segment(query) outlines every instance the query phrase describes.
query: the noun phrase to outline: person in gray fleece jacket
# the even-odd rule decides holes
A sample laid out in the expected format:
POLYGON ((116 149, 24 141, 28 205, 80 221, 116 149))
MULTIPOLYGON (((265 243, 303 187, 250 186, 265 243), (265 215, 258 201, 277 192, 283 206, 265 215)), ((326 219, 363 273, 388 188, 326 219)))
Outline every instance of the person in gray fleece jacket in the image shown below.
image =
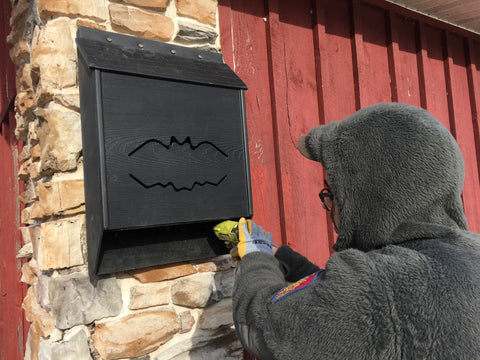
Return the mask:
POLYGON ((240 228, 246 243, 236 274, 233 302, 233 315, 238 337, 247 351, 261 359, 356 359, 480 359, 480 235, 468 231, 461 198, 464 178, 464 165, 460 150, 452 135, 438 120, 421 108, 399 103, 382 103, 365 108, 342 120, 313 128, 307 136, 299 137, 298 146, 303 155, 322 164, 328 176, 328 188, 322 192, 324 201, 331 213, 338 235, 333 254, 327 262, 325 269, 321 269, 287 246, 280 247, 274 255, 270 248, 271 238, 255 223, 240 228))

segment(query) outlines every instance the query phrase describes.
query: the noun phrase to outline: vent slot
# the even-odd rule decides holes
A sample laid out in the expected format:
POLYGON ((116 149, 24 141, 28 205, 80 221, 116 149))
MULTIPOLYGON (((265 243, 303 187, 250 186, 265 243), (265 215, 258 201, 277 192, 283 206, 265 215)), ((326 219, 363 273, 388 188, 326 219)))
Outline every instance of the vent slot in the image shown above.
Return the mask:
POLYGON ((218 186, 227 178, 227 174, 219 180, 219 181, 215 183, 208 181, 201 182, 195 181, 191 187, 177 187, 171 182, 165 184, 161 183, 156 183, 149 185, 145 184, 141 181, 131 174, 129 174, 130 177, 137 182, 143 187, 146 189, 148 189, 152 188, 156 186, 160 186, 164 188, 166 188, 170 185, 176 192, 185 191, 191 191, 197 186, 203 186, 207 185, 218 186))
POLYGON ((132 156, 133 155, 144 147, 151 143, 156 143, 162 146, 166 149, 171 150, 173 145, 176 144, 180 145, 189 144, 191 149, 194 150, 204 145, 209 145, 215 149, 226 158, 228 158, 228 155, 218 147, 211 142, 207 141, 203 141, 197 144, 198 145, 193 145, 190 136, 186 137, 183 142, 179 142, 176 137, 172 136, 169 143, 165 145, 162 141, 155 139, 151 139, 146 141, 129 153, 128 156, 132 156))

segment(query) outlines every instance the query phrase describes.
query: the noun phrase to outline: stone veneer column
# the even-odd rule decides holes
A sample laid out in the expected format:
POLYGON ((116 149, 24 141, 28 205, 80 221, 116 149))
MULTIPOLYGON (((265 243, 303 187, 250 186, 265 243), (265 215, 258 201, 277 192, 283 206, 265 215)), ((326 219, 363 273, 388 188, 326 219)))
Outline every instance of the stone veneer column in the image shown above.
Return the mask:
POLYGON ((102 280, 93 288, 87 274, 81 133, 76 48, 74 38, 79 25, 219 52, 217 9, 217 0, 14 0, 9 41, 14 45, 10 55, 17 66, 16 135, 24 143, 19 174, 25 185, 19 200, 26 206, 21 215, 24 225, 21 229, 25 245, 17 256, 29 260, 22 267, 22 281, 30 285, 23 304, 27 320, 31 322, 25 359, 156 359, 242 359, 242 350, 233 330, 231 300, 235 264, 228 255, 207 261, 178 264, 120 273, 102 280))

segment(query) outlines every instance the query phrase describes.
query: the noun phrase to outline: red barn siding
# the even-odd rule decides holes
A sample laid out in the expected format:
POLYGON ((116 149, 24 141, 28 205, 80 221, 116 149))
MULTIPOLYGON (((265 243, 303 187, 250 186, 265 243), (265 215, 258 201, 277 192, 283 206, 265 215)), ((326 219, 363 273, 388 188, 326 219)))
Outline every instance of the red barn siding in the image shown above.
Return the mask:
POLYGON ((389 44, 391 61, 390 68, 392 69, 391 73, 392 85, 392 101, 407 103, 417 106, 422 106, 422 100, 420 88, 419 63, 418 65, 419 58, 418 54, 419 44, 419 38, 417 33, 418 27, 416 22, 392 12, 389 12, 390 20, 391 41, 389 44))
POLYGON ((444 48, 443 31, 421 23, 420 28, 422 63, 419 69, 423 77, 423 88, 424 100, 421 105, 427 109, 443 123, 446 127, 450 129, 448 104, 447 101, 447 88, 445 75, 444 54, 444 48))
POLYGON ((262 2, 253 2, 247 0, 236 2, 236 8, 230 11, 230 7, 223 7, 219 9, 222 19, 220 31, 223 37, 231 37, 233 33, 237 37, 246 36, 235 43, 235 55, 232 50, 232 42, 225 44, 226 47, 230 46, 230 52, 224 47, 224 60, 233 65, 233 57, 242 54, 243 60, 235 63, 235 71, 245 75, 243 81, 248 82, 250 90, 245 93, 246 99, 246 111, 249 116, 249 122, 254 125, 248 127, 248 135, 250 150, 250 164, 252 176, 256 178, 256 184, 252 189, 258 215, 255 219, 260 223, 269 225, 269 229, 276 238, 281 236, 279 217, 279 200, 276 173, 274 130, 272 120, 271 96, 269 82, 269 59, 266 51, 259 52, 255 49, 267 49, 267 29, 263 20, 264 12, 264 6, 262 2), (233 14, 243 13, 244 16, 232 19, 233 14))
POLYGON ((21 280, 21 262, 15 258, 21 244, 19 226, 19 214, 18 189, 19 185, 16 176, 18 149, 17 142, 14 134, 15 126, 15 118, 12 104, 15 94, 15 77, 14 68, 9 56, 6 40, 9 30, 10 0, 1 0, 0 5, 0 360, 18 360, 23 359, 24 351, 24 320, 21 306, 24 294, 21 280))
MULTIPOLYGON (((335 120, 341 119, 355 112, 357 102, 355 81, 356 77, 352 42, 350 36, 353 31, 351 24, 351 7, 349 1, 328 1, 315 8, 316 21, 314 27, 316 45, 317 67, 317 83, 320 118, 320 123, 325 124, 335 120)), ((320 264, 326 260, 335 241, 335 234, 331 222, 325 228, 322 222, 314 221, 310 226, 313 233, 311 241, 321 242, 328 246, 328 250, 323 253, 321 257, 308 253, 320 264)), ((317 200, 313 205, 319 211, 324 212, 317 200)), ((318 192, 319 188, 311 189, 313 193, 318 192)), ((318 164, 316 168, 318 173, 318 164)))
POLYGON ((469 61, 467 69, 469 81, 470 97, 472 112, 474 136, 476 140, 476 153, 478 164, 479 175, 480 173, 480 124, 479 120, 480 110, 480 43, 469 39, 468 44, 468 57, 469 61))
POLYGON ((318 190, 323 187, 323 178, 316 165, 305 159, 297 152, 292 152, 291 147, 295 148, 298 137, 320 122, 317 89, 314 38, 312 30, 313 25, 311 16, 305 17, 305 13, 310 14, 310 0, 296 1, 294 8, 286 1, 275 1, 271 3, 268 25, 269 30, 271 55, 270 53, 272 86, 270 91, 273 95, 274 123, 276 136, 277 178, 280 185, 281 211, 281 224, 284 229, 283 237, 289 245, 302 249, 303 253, 328 254, 328 242, 307 241, 316 237, 314 224, 327 228, 325 213, 318 205, 318 190))
POLYGON ((478 116, 480 108, 480 36, 461 30, 380 0, 304 0, 300 1, 276 0, 255 1, 239 0, 219 0, 221 40, 225 60, 249 86, 246 95, 255 219, 272 232, 277 243, 289 244, 322 266, 330 254, 334 236, 317 196, 323 184, 323 174, 320 166, 301 157, 296 150, 296 139, 313 126, 341 119, 358 109, 378 102, 395 101, 408 103, 426 108, 451 130, 461 147, 466 163, 466 178, 463 198, 470 229, 480 233, 480 145, 478 116))
POLYGON ((355 53, 357 80, 357 96, 360 100, 356 103, 362 108, 376 103, 392 101, 391 91, 387 42, 386 23, 386 11, 380 8, 374 7, 356 0, 353 3, 353 22, 355 35, 354 37, 355 53))
POLYGON ((446 72, 448 97, 450 121, 453 132, 458 142, 464 156, 466 177, 463 195, 465 212, 468 220, 470 229, 476 232, 480 232, 480 185, 478 171, 479 163, 477 157, 475 143, 473 118, 471 104, 469 96, 470 95, 468 78, 466 52, 466 42, 464 38, 451 34, 446 34, 446 72))

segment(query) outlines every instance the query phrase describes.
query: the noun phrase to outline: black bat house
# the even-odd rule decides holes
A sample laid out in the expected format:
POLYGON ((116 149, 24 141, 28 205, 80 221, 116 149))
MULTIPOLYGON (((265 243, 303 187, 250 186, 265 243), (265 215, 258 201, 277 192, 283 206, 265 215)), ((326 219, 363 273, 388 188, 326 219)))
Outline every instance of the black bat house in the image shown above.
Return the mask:
POLYGON ((92 279, 101 274, 128 269, 211 256, 225 251, 211 242, 211 226, 220 220, 252 215, 252 210, 244 97, 245 85, 224 62, 219 54, 80 27, 77 35, 85 183, 89 269, 92 279))

